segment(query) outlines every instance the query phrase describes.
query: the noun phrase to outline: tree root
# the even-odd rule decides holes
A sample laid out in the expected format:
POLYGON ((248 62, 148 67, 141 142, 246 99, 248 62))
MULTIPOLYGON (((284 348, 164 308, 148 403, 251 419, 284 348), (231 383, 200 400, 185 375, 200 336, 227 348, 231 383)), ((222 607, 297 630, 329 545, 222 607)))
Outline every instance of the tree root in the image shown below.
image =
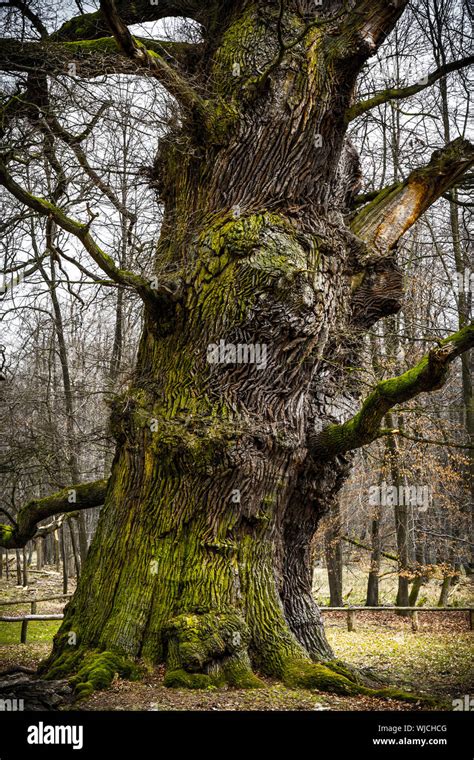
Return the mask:
POLYGON ((394 687, 374 688, 365 684, 374 682, 372 678, 368 679, 363 673, 337 660, 318 663, 311 662, 304 660, 290 660, 285 667, 282 680, 288 686, 332 693, 347 696, 353 696, 362 695, 414 703, 422 703, 433 706, 437 705, 440 701, 426 695, 417 694, 394 687))
MULTIPOLYGON (((252 670, 247 652, 237 650, 230 653, 225 647, 225 657, 220 646, 221 659, 205 662, 195 658, 197 642, 202 645, 203 639, 196 636, 196 616, 185 615, 175 620, 180 632, 179 661, 171 659, 164 678, 164 685, 172 688, 183 689, 203 689, 227 686, 240 689, 265 687, 266 683, 256 676, 252 670), (194 645, 186 650, 185 643, 194 645), (195 635, 190 637, 190 629, 195 635)), ((389 686, 378 688, 376 679, 338 660, 317 663, 304 659, 293 658, 286 661, 280 680, 289 687, 336 694, 347 697, 360 695, 413 703, 420 703, 433 707, 441 706, 440 700, 424 695, 389 686)), ((74 701, 85 699, 95 691, 108 688, 116 676, 132 680, 140 679, 141 671, 137 665, 121 655, 111 651, 83 650, 72 653, 63 653, 42 676, 49 681, 66 680, 73 689, 74 701)), ((216 644, 211 635, 212 646, 208 637, 204 639, 211 648, 206 651, 216 655, 216 644)))
POLYGON ((37 678, 35 673, 28 672, 23 668, 13 668, 2 673, 0 679, 0 700, 3 704, 8 700, 19 701, 22 705, 12 709, 32 711, 55 711, 64 705, 73 702, 73 690, 66 680, 55 680, 45 681, 37 678))
POLYGON ((73 687, 75 700, 87 698, 96 690, 100 690, 109 687, 116 676, 136 681, 140 676, 140 670, 137 665, 121 655, 111 651, 87 650, 81 649, 72 653, 65 652, 49 667, 47 662, 40 666, 39 673, 44 672, 45 680, 52 680, 68 678, 68 683, 73 687))
POLYGON ((266 685, 253 673, 248 653, 250 635, 245 621, 238 613, 232 611, 223 613, 183 614, 174 618, 168 623, 165 632, 168 647, 167 670, 164 682, 166 686, 178 688, 203 688, 227 685, 240 688, 258 688, 266 685))
MULTIPOLYGON (((164 685, 172 688, 185 689, 203 689, 227 686, 242 689, 262 688, 266 685, 253 671, 249 653, 251 638, 247 624, 240 614, 232 610, 223 612, 193 612, 179 615, 169 620, 163 631, 167 654, 164 685)), ((438 706, 439 700, 384 684, 374 673, 352 667, 339 660, 314 662, 302 654, 280 652, 280 656, 274 659, 272 666, 262 661, 263 672, 280 680, 290 688, 300 688, 349 696, 361 695, 438 706)), ((67 679, 69 686, 73 688, 75 700, 87 698, 95 691, 109 687, 116 676, 132 680, 140 679, 141 669, 121 652, 90 649, 84 646, 72 649, 63 647, 40 666, 38 674, 49 680, 67 679)))

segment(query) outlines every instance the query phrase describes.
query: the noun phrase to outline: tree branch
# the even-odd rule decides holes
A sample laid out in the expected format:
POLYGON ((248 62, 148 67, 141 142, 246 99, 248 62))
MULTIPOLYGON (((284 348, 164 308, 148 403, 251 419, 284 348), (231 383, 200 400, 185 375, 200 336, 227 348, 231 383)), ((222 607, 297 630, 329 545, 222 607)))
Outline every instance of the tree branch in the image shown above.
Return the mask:
POLYGON ((151 310, 151 314, 157 318, 163 314, 170 318, 174 312, 175 305, 182 298, 182 282, 179 280, 156 282, 156 277, 149 281, 134 273, 118 268, 112 258, 99 247, 89 232, 89 224, 83 224, 68 216, 57 206, 46 200, 35 196, 23 189, 10 175, 2 161, 0 161, 0 184, 10 191, 18 200, 42 215, 54 220, 61 228, 78 238, 100 269, 106 273, 114 283, 133 288, 151 310))
POLYGON ((408 0, 358 0, 353 8, 346 16, 340 28, 340 32, 332 43, 332 47, 338 59, 358 59, 362 61, 373 55, 392 30, 408 5, 408 0))
POLYGON ((466 539, 448 534, 440 533, 422 528, 415 528, 415 532, 424 534, 428 535, 432 535, 439 538, 450 540, 456 542, 465 543, 469 545, 474 547, 474 543, 466 539))
POLYGON ((34 499, 27 503, 18 513, 16 525, 12 526, 3 524, 0 525, 0 546, 8 549, 22 547, 35 536, 37 524, 44 519, 53 515, 73 512, 103 505, 109 480, 100 480, 95 482, 71 486, 42 499, 34 499))
POLYGON ((116 283, 134 288, 145 300, 156 299, 156 293, 147 281, 138 275, 118 268, 112 258, 100 248, 90 234, 89 225, 78 222, 65 214, 61 209, 45 199, 39 198, 29 193, 16 182, 8 172, 6 167, 0 160, 0 183, 21 202, 35 211, 54 220, 61 228, 77 237, 99 267, 116 283))
POLYGON ((469 141, 458 138, 442 149, 434 152, 428 165, 414 170, 406 180, 381 191, 372 202, 363 207, 354 217, 351 224, 351 230, 369 246, 365 264, 379 259, 390 254, 400 238, 417 220, 444 192, 455 184, 459 179, 474 163, 474 147, 469 141))
MULTIPOLYGON (((365 550, 369 552, 373 552, 373 548, 347 535, 342 535, 340 539, 357 547, 365 550)), ((391 560, 391 561, 398 562, 398 556, 382 550, 380 552, 381 556, 391 560)))
POLYGON ((345 423, 330 425, 318 433, 309 435, 309 449, 312 456, 321 459, 327 459, 364 446, 372 442, 383 434, 380 425, 386 413, 395 405, 408 401, 423 392, 431 392, 442 387, 447 378, 449 366, 457 357, 474 346, 474 323, 439 342, 438 346, 430 351, 417 365, 400 376, 380 382, 365 400, 360 411, 345 423))
POLYGON ((397 265, 394 250, 400 238, 435 201, 449 189, 459 185, 460 179, 474 162, 474 148, 468 141, 458 138, 443 149, 435 152, 427 166, 414 170, 404 182, 393 184, 377 192, 367 194, 363 200, 369 201, 354 216, 351 225, 352 230, 364 244, 357 253, 352 284, 351 310, 353 324, 366 329, 383 317, 397 312, 401 307, 403 295, 403 276, 397 265))
POLYGON ((468 444, 459 444, 454 442, 431 439, 410 435, 401 430, 387 428, 389 429, 381 429, 379 437, 396 435, 410 441, 414 442, 447 447, 448 448, 455 448, 471 450, 474 450, 474 445, 468 444))
POLYGON ((35 29, 37 30, 42 38, 46 38, 48 36, 48 32, 40 18, 29 6, 25 0, 10 0, 6 5, 19 10, 23 16, 27 18, 35 29))
POLYGON ((114 0, 101 0, 101 12, 106 19, 120 50, 132 61, 145 68, 182 104, 189 109, 203 111, 205 110, 205 103, 197 94, 186 79, 182 76, 159 55, 155 51, 147 49, 146 45, 134 38, 130 31, 117 12, 114 0))
POLYGON ((136 215, 131 213, 122 202, 107 183, 102 180, 98 174, 89 163, 85 153, 81 147, 80 142, 85 139, 92 130, 94 125, 98 120, 109 104, 102 105, 95 117, 84 131, 79 135, 74 135, 70 133, 60 125, 57 119, 49 113, 45 113, 44 120, 44 129, 47 130, 47 134, 51 133, 60 139, 68 145, 74 153, 81 167, 94 184, 109 200, 116 209, 133 225, 136 221, 136 215))
MULTIPOLYGON (((18 71, 33 72, 39 71, 52 75, 69 74, 69 64, 74 64, 77 70, 77 75, 84 79, 115 74, 136 75, 144 70, 142 61, 127 58, 120 54, 120 49, 116 40, 108 35, 91 41, 81 40, 72 42, 38 41, 20 41, 10 38, 0 38, 0 70, 12 72, 18 71)), ((160 60, 174 73, 174 69, 165 61, 172 60, 187 69, 194 67, 202 51, 202 46, 184 42, 173 42, 135 38, 141 49, 146 49, 150 57, 156 56, 156 60, 160 60)), ((111 33, 107 28, 105 35, 111 33)))
MULTIPOLYGON (((117 11, 127 25, 159 20, 168 17, 185 17, 193 19, 205 25, 213 18, 218 6, 217 1, 207 0, 160 0, 154 4, 147 0, 136 0, 132 3, 127 0, 116 0, 117 11)), ((108 34, 108 25, 106 19, 100 10, 94 13, 84 14, 73 18, 65 23, 52 37, 61 40, 96 39, 108 34)))
POLYGON ((346 112, 346 122, 348 123, 364 113, 388 101, 404 99, 412 96, 431 86, 439 80, 452 72, 468 66, 474 64, 474 56, 470 56, 459 60, 451 62, 438 68, 427 76, 425 81, 401 88, 389 88, 355 104, 346 112))

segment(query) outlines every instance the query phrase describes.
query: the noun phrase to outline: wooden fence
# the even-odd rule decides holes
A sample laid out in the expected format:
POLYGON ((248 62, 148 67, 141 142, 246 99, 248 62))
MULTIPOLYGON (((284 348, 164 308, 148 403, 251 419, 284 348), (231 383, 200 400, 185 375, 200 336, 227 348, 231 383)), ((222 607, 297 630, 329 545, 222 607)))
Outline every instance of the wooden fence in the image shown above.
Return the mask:
POLYGON ((474 607, 385 607, 353 606, 349 607, 320 607, 322 612, 346 612, 347 616, 347 628, 350 632, 355 630, 355 625, 356 613, 361 611, 378 612, 409 612, 411 618, 412 630, 415 632, 419 630, 419 625, 418 612, 469 612, 469 621, 470 631, 474 630, 474 607))
POLYGON ((9 606, 30 604, 31 610, 31 614, 22 616, 0 616, 0 622, 12 622, 21 623, 20 638, 20 643, 27 644, 27 639, 28 623, 34 621, 39 621, 62 620, 64 616, 62 613, 54 614, 36 614, 37 610, 37 604, 42 602, 60 600, 64 600, 73 596, 70 594, 64 594, 38 598, 33 598, 30 600, 16 600, 0 601, 0 606, 9 606))
MULTIPOLYGON (((347 629, 351 632, 355 630, 356 613, 361 612, 410 612, 412 630, 415 632, 419 630, 418 612, 469 612, 469 619, 470 631, 474 630, 474 607, 372 607, 368 606, 330 607, 319 607, 323 613, 332 612, 346 612, 347 618, 347 629)), ((59 596, 52 596, 29 600, 0 602, 0 606, 27 604, 31 604, 31 614, 22 616, 0 616, 0 622, 21 622, 20 643, 27 643, 27 630, 29 622, 38 621, 63 620, 63 614, 50 614, 40 615, 36 614, 37 603, 67 598, 72 594, 63 594, 59 596)))

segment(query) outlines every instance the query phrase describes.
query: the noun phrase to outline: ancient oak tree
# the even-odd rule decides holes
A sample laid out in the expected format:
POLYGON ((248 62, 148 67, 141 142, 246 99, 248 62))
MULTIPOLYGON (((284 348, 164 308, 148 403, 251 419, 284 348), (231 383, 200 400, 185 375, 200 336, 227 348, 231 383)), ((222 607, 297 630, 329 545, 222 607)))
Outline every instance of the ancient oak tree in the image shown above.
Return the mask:
MULTIPOLYGON (((413 370, 378 385, 361 400, 357 382, 347 383, 347 369, 357 363, 365 333, 380 319, 399 310, 404 289, 395 254, 398 241, 428 207, 457 182, 474 162, 473 146, 460 138, 434 153, 430 162, 353 211, 353 199, 361 184, 360 158, 346 133, 351 120, 378 103, 412 94, 388 91, 358 105, 355 86, 364 63, 375 54, 406 9, 407 0, 253 0, 102 1, 100 11, 73 18, 50 35, 33 13, 36 38, 3 40, 0 66, 5 72, 24 72, 25 89, 4 106, 4 126, 26 117, 58 139, 72 140, 48 110, 47 82, 72 61, 85 82, 103 74, 150 77, 166 89, 179 108, 179 116, 159 145, 150 180, 165 211, 154 272, 148 277, 122 270, 94 238, 93 224, 70 217, 53 198, 33 196, 15 176, 15 155, 3 152, 0 181, 19 202, 76 238, 111 281, 135 291, 143 301, 144 323, 134 375, 127 390, 114 401, 110 419, 117 446, 109 480, 77 486, 77 502, 68 505, 67 491, 25 505, 15 525, 2 526, 2 546, 17 547, 34 537, 36 523, 53 514, 103 504, 99 524, 76 591, 43 671, 47 676, 73 675, 79 695, 109 682, 114 672, 131 673, 133 659, 166 664, 166 684, 195 687, 217 684, 258 686, 257 672, 303 686, 354 692, 367 689, 332 655, 311 590, 310 546, 314 533, 350 471, 352 451, 384 434, 383 417, 395 405, 442 386, 451 362, 474 344, 474 328, 470 325, 436 345, 413 370), (197 42, 146 40, 131 33, 131 24, 179 16, 201 25, 197 42), (230 353, 210 362, 209 346, 245 347, 247 362, 230 353), (260 362, 250 360, 256 347, 265 349, 260 362)), ((416 92, 470 62, 465 58, 433 73, 416 92)))

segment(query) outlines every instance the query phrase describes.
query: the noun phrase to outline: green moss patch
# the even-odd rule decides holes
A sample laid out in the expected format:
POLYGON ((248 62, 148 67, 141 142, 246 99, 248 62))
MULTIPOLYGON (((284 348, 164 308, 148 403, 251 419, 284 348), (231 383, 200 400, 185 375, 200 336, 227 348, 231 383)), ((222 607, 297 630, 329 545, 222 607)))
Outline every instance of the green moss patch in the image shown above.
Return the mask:
POLYGON ((417 703, 422 703, 433 706, 438 705, 438 700, 427 696, 414 693, 397 688, 386 688, 376 689, 365 686, 360 682, 361 679, 342 663, 338 661, 322 663, 314 663, 303 661, 291 661, 285 668, 283 679, 288 686, 304 688, 346 696, 362 695, 372 697, 417 703))

